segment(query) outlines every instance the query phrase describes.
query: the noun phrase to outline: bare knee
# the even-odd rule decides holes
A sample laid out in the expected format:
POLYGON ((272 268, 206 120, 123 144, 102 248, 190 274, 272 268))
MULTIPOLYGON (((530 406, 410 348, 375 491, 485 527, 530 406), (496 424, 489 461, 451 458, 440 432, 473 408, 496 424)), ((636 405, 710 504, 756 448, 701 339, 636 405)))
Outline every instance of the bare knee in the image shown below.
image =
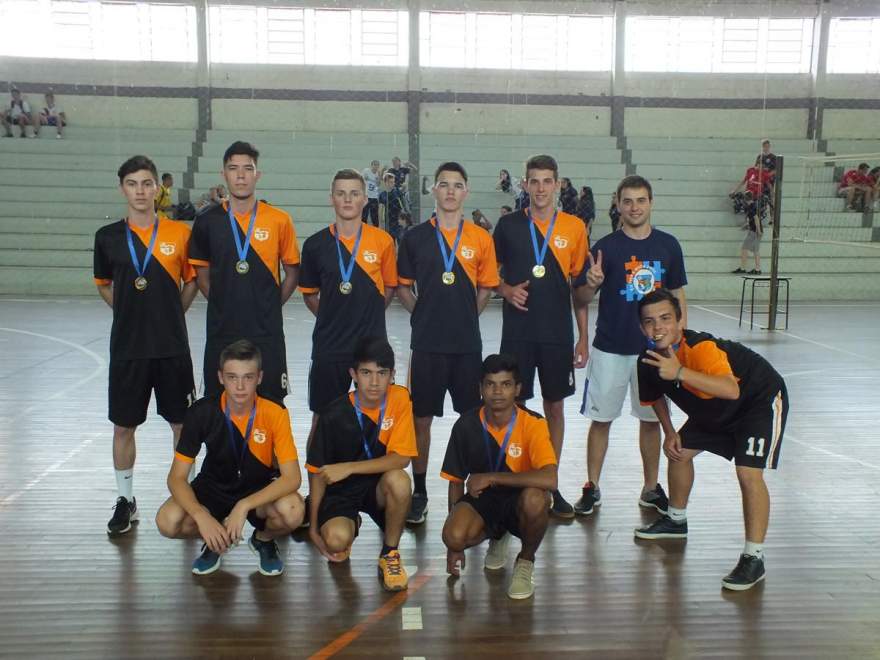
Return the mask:
POLYGON ((401 500, 409 498, 412 490, 410 478, 406 471, 402 470, 393 470, 385 473, 381 479, 381 486, 386 496, 396 500, 401 500))
POLYGON ((746 489, 764 486, 764 478, 763 469, 741 466, 736 466, 736 472, 738 480, 742 489, 746 489))
POLYGON ((451 518, 447 520, 442 532, 442 539, 447 548, 453 551, 460 552, 467 548, 469 539, 467 531, 464 525, 456 525, 451 518))
POLYGON ((161 535, 167 538, 180 538, 182 534, 183 522, 187 514, 171 499, 161 506, 156 515, 155 520, 157 528, 161 535))
POLYGON ((298 493, 294 493, 281 499, 274 504, 275 522, 277 527, 293 530, 299 527, 302 522, 305 512, 304 502, 298 493))
POLYGON ((536 488, 528 487, 523 489, 519 499, 520 511, 525 517, 530 519, 537 518, 547 514, 548 509, 547 492, 542 489, 536 488))
POLYGON ((332 553, 342 552, 348 548, 352 543, 354 538, 353 531, 345 528, 341 525, 325 526, 321 531, 321 535, 328 550, 332 553))

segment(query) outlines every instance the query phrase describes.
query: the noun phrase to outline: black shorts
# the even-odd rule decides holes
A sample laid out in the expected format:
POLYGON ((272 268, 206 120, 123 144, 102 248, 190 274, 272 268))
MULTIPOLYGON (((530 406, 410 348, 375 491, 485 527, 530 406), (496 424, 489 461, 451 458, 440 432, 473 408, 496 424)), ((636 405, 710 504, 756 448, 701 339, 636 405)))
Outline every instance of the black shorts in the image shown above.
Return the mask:
POLYGON ((338 517, 344 517, 355 521, 357 535, 357 519, 360 512, 367 513, 380 529, 384 530, 385 524, 385 510, 379 507, 377 492, 378 483, 382 475, 355 475, 340 483, 328 487, 318 509, 318 525, 319 529, 330 519, 338 517))
POLYGON ((452 398, 453 408, 459 415, 481 406, 480 382, 482 370, 482 358, 479 353, 457 354, 448 354, 432 353, 414 350, 411 356, 409 378, 414 417, 443 416, 445 395, 448 389, 452 398))
POLYGON ((320 413, 325 407, 350 390, 352 381, 349 371, 351 364, 350 360, 342 362, 318 359, 312 361, 309 373, 308 386, 308 395, 309 409, 315 413, 320 413))
MULTIPOLYGON (((199 503, 206 507, 210 513, 218 522, 222 523, 239 501, 251 493, 243 493, 231 494, 219 488, 210 480, 199 474, 190 484, 199 503)), ((265 530, 266 520, 258 516, 254 508, 247 513, 247 519, 256 530, 265 530)))
POLYGON ((157 413, 170 423, 182 423, 187 409, 194 401, 196 396, 191 358, 188 354, 165 358, 126 360, 110 360, 108 393, 110 421, 119 426, 132 428, 145 422, 152 390, 155 391, 157 413))
MULTIPOLYGON (((248 338, 261 350, 263 377, 262 382, 257 391, 259 395, 269 398, 283 405, 284 397, 289 394, 285 342, 283 337, 268 337, 266 338, 248 338)), ((240 338, 208 338, 205 347, 203 370, 203 391, 206 396, 221 393, 222 387, 217 376, 220 354, 225 347, 240 338)))
POLYGON ((535 372, 537 369, 543 400, 551 402, 561 401, 575 392, 574 361, 573 345, 540 343, 534 342, 502 340, 501 352, 516 356, 522 381, 522 387, 518 400, 524 401, 534 397, 534 386, 535 372))
POLYGON ((362 220, 367 221, 369 219, 372 224, 377 227, 379 226, 379 203, 377 198, 369 198, 366 205, 364 207, 362 213, 362 220))
POLYGON ((469 504, 483 520, 488 538, 499 539, 506 531, 520 538, 522 537, 519 528, 519 499, 523 490, 522 488, 494 486, 483 491, 478 498, 466 493, 456 504, 463 503, 469 504))
POLYGON ((679 431, 683 447, 689 449, 704 450, 734 461, 737 466, 777 469, 789 405, 785 384, 782 385, 756 401, 739 415, 736 424, 732 428, 721 430, 709 430, 690 420, 685 423, 679 431))

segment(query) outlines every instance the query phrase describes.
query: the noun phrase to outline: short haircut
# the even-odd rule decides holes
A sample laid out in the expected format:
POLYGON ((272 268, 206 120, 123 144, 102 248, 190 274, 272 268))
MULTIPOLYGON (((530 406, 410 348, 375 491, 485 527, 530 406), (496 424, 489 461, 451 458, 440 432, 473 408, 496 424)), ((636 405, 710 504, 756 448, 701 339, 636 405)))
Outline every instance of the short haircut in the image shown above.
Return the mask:
POLYGON ((858 164, 858 170, 863 170, 871 168, 869 167, 871 166, 867 163, 863 163, 865 162, 858 164))
POLYGON ((158 181, 158 174, 157 169, 153 161, 148 157, 141 155, 136 155, 125 161, 119 168, 117 174, 121 185, 124 181, 125 177, 137 171, 146 170, 152 174, 154 181, 158 181))
POLYGON ((161 177, 162 181, 173 178, 171 173, 165 172, 164 172, 161 177))
POLYGON ((434 178, 434 182, 436 183, 441 173, 445 171, 452 172, 456 172, 460 174, 466 183, 468 179, 467 173, 464 167, 458 163, 453 161, 449 161, 440 164, 435 171, 434 178))
POLYGON ((371 166, 374 165, 380 165, 380 161, 378 160, 372 160, 371 162, 371 166))
POLYGON ((511 207, 508 205, 502 205, 501 208, 503 210, 507 213, 512 213, 513 211, 512 207, 511 207))
POLYGON ((556 160, 551 156, 543 154, 531 156, 526 162, 525 167, 526 178, 528 179, 529 172, 532 170, 552 170, 554 175, 554 180, 558 178, 558 165, 556 160))
POLYGON ((494 354, 487 356, 482 364, 481 383, 486 376, 503 372, 508 372, 512 374, 515 383, 521 383, 521 378, 517 360, 515 356, 506 353, 494 354))
POLYGON ((361 173, 354 169, 346 168, 347 169, 342 169, 336 172, 331 183, 331 193, 334 188, 336 181, 345 180, 355 180, 359 181, 363 190, 366 190, 366 185, 365 180, 361 173))
POLYGON ((228 345, 221 351, 218 364, 221 373, 226 363, 231 360, 245 361, 256 360, 258 370, 262 370, 262 358, 260 349, 252 342, 246 339, 240 339, 228 345))
POLYGON ((764 139, 761 144, 762 144, 762 146, 766 145, 770 145, 770 140, 768 139, 764 139))
POLYGON ((650 182, 644 177, 637 175, 630 175, 623 178, 619 184, 616 193, 619 199, 623 189, 638 189, 643 188, 647 189, 649 200, 653 200, 653 191, 650 182))
POLYGON ((394 352, 388 341, 384 338, 380 337, 362 337, 355 345, 353 353, 352 368, 357 370, 359 366, 365 363, 373 362, 382 368, 389 369, 394 369, 395 363, 395 357, 394 352))
POLYGON ((224 166, 230 160, 232 156, 239 155, 251 157, 256 164, 258 162, 259 152, 252 144, 242 141, 236 141, 231 144, 224 153, 223 160, 224 166))
POLYGON ((682 319, 682 311, 680 302, 676 296, 668 289, 661 287, 647 294, 638 303, 639 317, 641 320, 642 310, 647 306, 667 301, 672 305, 677 320, 682 319))

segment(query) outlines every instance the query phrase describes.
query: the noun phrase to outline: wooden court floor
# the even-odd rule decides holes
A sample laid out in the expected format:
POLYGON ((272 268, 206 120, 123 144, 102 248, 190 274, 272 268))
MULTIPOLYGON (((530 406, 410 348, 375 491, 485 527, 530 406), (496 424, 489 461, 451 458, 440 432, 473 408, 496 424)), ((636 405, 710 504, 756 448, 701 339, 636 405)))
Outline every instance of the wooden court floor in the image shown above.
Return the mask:
MULTIPOLYGON (((689 511, 690 537, 687 542, 634 542, 632 529, 650 518, 635 505, 642 477, 633 420, 626 416, 615 423, 602 482, 603 506, 591 518, 552 524, 536 561, 536 596, 528 601, 509 601, 504 593, 517 543, 504 573, 488 575, 481 569, 485 547, 469 551, 467 573, 459 580, 447 579, 440 531, 445 515, 445 483, 437 476, 453 415, 436 421, 429 476, 430 510, 426 526, 405 532, 400 549, 412 576, 409 593, 384 594, 374 572, 381 537, 371 523, 366 523, 348 565, 330 567, 302 538, 281 542, 287 569, 280 579, 259 576, 252 553, 243 545, 229 554, 220 573, 197 579, 188 571, 199 545, 160 538, 152 519, 166 492, 164 482, 171 456, 170 433, 154 412, 139 432, 134 484, 142 519, 135 532, 112 542, 104 531, 116 496, 111 459, 111 426, 106 420, 107 346, 111 312, 96 299, 40 300, 0 299, 0 581, 0 658, 260 658, 287 657, 468 658, 498 656, 530 658, 880 658, 880 440, 876 385, 880 376, 880 304, 796 305, 788 334, 737 328, 738 305, 690 305, 690 327, 744 341, 767 357, 787 379, 792 404, 779 472, 767 476, 773 505, 766 549, 767 580, 749 593, 724 593, 719 580, 734 564, 743 545, 740 500, 732 467, 720 458, 706 455, 697 460, 697 480, 689 511)), ((304 448, 309 421, 305 398, 312 321, 296 299, 285 308, 289 368, 294 390, 287 400, 300 449, 304 448)), ((573 502, 584 479, 586 421, 578 415, 584 374, 578 373, 578 394, 566 402, 568 428, 559 481, 573 502)), ((395 304, 389 311, 389 330, 400 361, 397 382, 405 382, 409 327, 404 310, 395 304)), ((188 316, 196 374, 201 374, 205 306, 198 302, 188 316)), ((493 303, 482 320, 487 353, 499 344, 500 308, 493 303)))

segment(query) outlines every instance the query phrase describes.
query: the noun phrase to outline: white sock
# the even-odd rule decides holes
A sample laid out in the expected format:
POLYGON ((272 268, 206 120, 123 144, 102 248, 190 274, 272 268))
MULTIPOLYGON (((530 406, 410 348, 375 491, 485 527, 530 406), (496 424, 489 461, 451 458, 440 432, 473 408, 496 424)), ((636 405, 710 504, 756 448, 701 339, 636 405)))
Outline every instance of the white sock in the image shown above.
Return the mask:
POLYGON ((763 543, 756 543, 745 541, 743 553, 749 555, 753 556, 759 559, 763 558, 763 543))
POLYGON ((686 513, 686 508, 676 508, 668 505, 667 510, 667 514, 672 521, 679 522, 685 522, 687 518, 686 513))
POLYGON ((119 496, 124 497, 131 503, 133 500, 133 469, 129 469, 125 470, 115 470, 116 479, 119 496))

